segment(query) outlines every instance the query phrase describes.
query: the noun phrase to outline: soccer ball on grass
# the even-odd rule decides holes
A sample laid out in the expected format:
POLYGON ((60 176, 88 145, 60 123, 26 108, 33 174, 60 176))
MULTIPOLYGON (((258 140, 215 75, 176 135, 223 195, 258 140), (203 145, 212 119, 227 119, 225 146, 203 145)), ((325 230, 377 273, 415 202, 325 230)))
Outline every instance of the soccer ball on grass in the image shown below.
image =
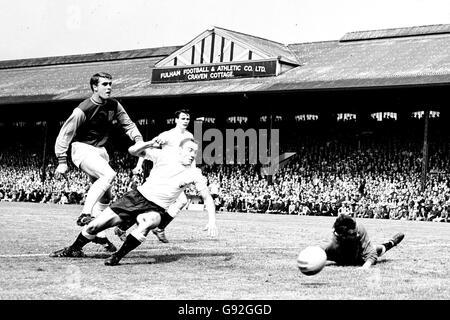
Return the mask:
POLYGON ((300 271, 304 274, 309 276, 314 275, 320 272, 324 267, 326 263, 327 259, 326 253, 321 247, 317 246, 309 246, 302 250, 299 254, 297 258, 297 264, 300 271))

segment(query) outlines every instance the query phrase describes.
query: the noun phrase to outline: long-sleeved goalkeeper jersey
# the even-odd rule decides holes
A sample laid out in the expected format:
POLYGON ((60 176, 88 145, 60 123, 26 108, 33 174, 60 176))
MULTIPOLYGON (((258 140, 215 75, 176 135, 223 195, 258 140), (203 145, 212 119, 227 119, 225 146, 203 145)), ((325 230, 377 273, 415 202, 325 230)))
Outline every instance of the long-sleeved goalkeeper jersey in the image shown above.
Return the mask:
POLYGON ((335 235, 333 234, 331 241, 328 245, 322 246, 327 255, 327 259, 335 262, 339 265, 361 265, 370 259, 375 264, 377 260, 377 255, 376 248, 372 244, 366 230, 362 225, 357 223, 356 228, 358 235, 354 241, 347 242, 339 241, 335 235))

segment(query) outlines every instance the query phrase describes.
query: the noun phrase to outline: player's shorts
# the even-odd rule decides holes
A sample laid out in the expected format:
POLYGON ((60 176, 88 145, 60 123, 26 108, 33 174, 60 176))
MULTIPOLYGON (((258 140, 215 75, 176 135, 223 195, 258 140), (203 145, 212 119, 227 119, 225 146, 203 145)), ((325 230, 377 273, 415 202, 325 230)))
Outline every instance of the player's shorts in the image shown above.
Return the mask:
POLYGON ((158 212, 163 220, 164 215, 170 217, 166 210, 153 202, 148 200, 137 190, 131 190, 123 195, 123 196, 116 201, 110 205, 110 209, 118 215, 122 220, 135 222, 138 215, 143 213, 152 212, 158 212))
POLYGON ((110 161, 109 156, 105 148, 106 147, 98 147, 92 146, 88 144, 80 142, 73 142, 71 146, 72 148, 71 153, 72 161, 78 169, 80 165, 88 156, 97 155, 102 158, 108 162, 110 161))

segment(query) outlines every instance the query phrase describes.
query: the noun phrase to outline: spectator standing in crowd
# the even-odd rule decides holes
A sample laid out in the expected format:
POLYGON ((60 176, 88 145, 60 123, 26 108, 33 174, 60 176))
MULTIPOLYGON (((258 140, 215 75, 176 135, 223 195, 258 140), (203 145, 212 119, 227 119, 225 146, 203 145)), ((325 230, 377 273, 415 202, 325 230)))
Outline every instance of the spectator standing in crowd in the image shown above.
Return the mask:
MULTIPOLYGON (((143 141, 143 137, 135 124, 130 118, 122 105, 116 100, 111 98, 112 86, 112 75, 102 72, 92 76, 90 80, 90 87, 93 93, 90 98, 86 99, 77 106, 61 128, 55 144, 55 153, 58 159, 58 165, 56 169, 56 174, 65 176, 68 170, 67 159, 67 152, 70 145, 72 162, 79 168, 88 175, 92 184, 87 194, 83 208, 77 220, 78 225, 83 226, 89 223, 95 216, 108 207, 111 199, 111 187, 117 173, 109 166, 109 156, 105 146, 108 142, 115 122, 122 127, 131 140, 135 142, 143 141)), ((116 251, 114 245, 107 239, 105 234, 98 234, 94 242, 101 244, 109 251, 116 251)))

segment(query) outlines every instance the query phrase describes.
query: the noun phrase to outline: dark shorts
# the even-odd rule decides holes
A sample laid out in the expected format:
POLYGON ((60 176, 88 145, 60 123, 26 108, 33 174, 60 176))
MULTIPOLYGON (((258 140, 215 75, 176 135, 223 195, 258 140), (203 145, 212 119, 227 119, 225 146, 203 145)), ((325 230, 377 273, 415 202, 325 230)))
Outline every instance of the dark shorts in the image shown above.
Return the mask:
POLYGON ((169 214, 163 208, 152 202, 148 200, 137 190, 133 190, 126 193, 120 198, 116 201, 110 205, 110 209, 118 215, 123 220, 129 222, 135 222, 138 215, 143 213, 152 212, 158 212, 162 218, 169 214))

